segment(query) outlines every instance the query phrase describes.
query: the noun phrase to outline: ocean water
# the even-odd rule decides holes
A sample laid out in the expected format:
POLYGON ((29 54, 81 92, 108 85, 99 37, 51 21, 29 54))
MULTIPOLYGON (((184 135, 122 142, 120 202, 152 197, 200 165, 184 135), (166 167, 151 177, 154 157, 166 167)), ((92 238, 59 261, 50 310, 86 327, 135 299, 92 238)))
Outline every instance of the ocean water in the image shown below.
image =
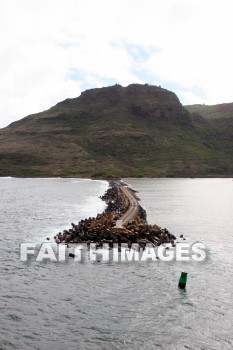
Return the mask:
POLYGON ((179 238, 182 233, 190 243, 201 242, 206 245, 207 257, 204 262, 164 262, 160 260, 135 263, 100 263, 94 262, 80 263, 70 259, 65 262, 54 262, 40 263, 33 260, 27 263, 20 261, 19 254, 19 245, 24 242, 41 243, 61 230, 70 228, 70 223, 96 214, 104 209, 104 204, 99 198, 109 186, 106 182, 74 179, 32 179, 0 178, 0 349, 41 349, 107 349, 187 349, 222 350, 233 349, 233 268, 232 264, 233 250, 233 179, 125 179, 134 189, 138 190, 142 206, 146 209, 149 222, 165 227, 179 238), (178 290, 177 285, 181 271, 188 272, 187 290, 178 290))

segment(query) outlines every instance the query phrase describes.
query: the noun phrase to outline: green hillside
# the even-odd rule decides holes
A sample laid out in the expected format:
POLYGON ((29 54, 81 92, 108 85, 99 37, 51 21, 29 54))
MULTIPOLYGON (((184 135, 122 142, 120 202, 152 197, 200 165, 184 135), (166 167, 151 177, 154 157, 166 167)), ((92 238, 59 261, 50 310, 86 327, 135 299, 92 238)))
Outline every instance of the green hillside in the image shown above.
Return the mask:
POLYGON ((66 176, 89 177, 135 177, 178 176, 182 177, 195 176, 233 176, 233 151, 232 143, 233 117, 227 128, 225 123, 209 121, 196 114, 192 115, 182 106, 174 93, 156 86, 133 84, 127 87, 115 86, 84 91, 78 98, 68 99, 58 104, 47 111, 26 117, 0 130, 0 176, 66 176))
POLYGON ((195 113, 199 114, 205 118, 209 119, 224 118, 229 118, 229 117, 233 118, 233 103, 223 103, 225 104, 209 105, 204 105, 200 104, 188 105, 184 107, 191 113, 195 113))

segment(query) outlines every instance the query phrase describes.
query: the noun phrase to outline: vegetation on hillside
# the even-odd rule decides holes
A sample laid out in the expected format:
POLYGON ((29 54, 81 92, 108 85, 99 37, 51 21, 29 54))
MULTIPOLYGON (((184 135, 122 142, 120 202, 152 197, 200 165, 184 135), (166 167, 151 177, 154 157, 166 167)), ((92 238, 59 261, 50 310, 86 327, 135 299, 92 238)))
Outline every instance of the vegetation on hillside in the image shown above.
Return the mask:
POLYGON ((200 115, 205 118, 209 119, 224 118, 233 118, 233 103, 223 103, 225 104, 210 105, 200 104, 188 105, 184 107, 191 113, 199 114, 200 115))

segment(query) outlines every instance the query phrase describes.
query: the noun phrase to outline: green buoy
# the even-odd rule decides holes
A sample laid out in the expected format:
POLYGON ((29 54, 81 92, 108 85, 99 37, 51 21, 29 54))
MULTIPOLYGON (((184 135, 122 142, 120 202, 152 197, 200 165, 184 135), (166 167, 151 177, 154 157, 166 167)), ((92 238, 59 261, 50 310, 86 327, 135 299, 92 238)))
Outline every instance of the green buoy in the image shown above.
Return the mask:
POLYGON ((184 289, 186 287, 187 277, 188 273, 186 272, 182 272, 180 277, 179 284, 178 283, 179 288, 184 289))

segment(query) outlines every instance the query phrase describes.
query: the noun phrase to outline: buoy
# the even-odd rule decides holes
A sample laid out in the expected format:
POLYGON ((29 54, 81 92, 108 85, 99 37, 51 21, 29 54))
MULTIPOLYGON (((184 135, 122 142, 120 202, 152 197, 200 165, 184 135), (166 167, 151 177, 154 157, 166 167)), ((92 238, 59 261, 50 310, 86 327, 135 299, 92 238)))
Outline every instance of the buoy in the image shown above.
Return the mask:
POLYGON ((187 280, 187 277, 188 273, 186 272, 182 272, 180 278, 179 283, 178 285, 180 289, 185 289, 187 280))

